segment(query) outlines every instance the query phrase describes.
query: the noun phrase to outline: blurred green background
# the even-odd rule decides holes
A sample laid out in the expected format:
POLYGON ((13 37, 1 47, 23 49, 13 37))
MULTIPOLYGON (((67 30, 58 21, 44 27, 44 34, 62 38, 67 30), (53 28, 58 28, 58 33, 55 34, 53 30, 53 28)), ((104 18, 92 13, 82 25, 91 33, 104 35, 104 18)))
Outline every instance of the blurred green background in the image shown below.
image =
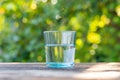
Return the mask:
POLYGON ((76 41, 76 48, 75 61, 76 63, 83 62, 107 62, 120 61, 120 8, 120 0, 0 0, 0 61, 3 62, 45 62, 44 41, 43 35, 43 31, 50 30, 73 30, 77 32, 76 41))

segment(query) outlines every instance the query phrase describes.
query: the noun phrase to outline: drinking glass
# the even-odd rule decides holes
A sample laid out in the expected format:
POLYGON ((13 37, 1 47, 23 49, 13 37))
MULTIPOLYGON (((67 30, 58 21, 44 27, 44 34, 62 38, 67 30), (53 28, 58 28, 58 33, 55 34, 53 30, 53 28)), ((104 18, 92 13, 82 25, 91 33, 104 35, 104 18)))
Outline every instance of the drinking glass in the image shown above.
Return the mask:
POLYGON ((46 61, 46 65, 51 68, 69 68, 74 66, 74 62, 75 48, 75 40, 76 32, 74 31, 44 31, 44 37, 45 45, 46 61))

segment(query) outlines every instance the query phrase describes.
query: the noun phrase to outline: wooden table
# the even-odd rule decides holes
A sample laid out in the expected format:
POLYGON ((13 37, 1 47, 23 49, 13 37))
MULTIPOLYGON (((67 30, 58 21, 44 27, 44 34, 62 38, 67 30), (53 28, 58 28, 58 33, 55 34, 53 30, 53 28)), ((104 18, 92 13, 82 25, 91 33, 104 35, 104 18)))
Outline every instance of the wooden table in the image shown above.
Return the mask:
POLYGON ((120 80, 120 63, 84 63, 76 64, 74 68, 70 69, 51 69, 46 67, 44 63, 0 63, 0 80, 120 80))

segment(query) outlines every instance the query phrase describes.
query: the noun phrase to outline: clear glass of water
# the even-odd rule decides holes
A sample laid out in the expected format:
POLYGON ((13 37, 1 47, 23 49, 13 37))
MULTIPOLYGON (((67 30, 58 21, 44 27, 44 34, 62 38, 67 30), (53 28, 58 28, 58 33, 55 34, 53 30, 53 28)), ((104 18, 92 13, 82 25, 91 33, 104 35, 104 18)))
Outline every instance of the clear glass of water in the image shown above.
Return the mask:
POLYGON ((74 31, 44 31, 44 37, 45 45, 46 61, 46 65, 51 68, 69 68, 74 66, 74 62, 75 48, 75 38, 76 32, 74 31))

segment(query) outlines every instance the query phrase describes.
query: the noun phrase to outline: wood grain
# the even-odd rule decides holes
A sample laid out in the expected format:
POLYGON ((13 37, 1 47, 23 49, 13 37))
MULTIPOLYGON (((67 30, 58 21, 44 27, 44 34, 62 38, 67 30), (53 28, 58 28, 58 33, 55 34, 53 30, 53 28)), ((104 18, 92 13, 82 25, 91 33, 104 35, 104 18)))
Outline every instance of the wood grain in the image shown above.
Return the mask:
POLYGON ((82 63, 76 64, 74 68, 68 69, 55 69, 47 68, 45 64, 43 63, 0 63, 0 80, 120 80, 120 63, 82 63))

